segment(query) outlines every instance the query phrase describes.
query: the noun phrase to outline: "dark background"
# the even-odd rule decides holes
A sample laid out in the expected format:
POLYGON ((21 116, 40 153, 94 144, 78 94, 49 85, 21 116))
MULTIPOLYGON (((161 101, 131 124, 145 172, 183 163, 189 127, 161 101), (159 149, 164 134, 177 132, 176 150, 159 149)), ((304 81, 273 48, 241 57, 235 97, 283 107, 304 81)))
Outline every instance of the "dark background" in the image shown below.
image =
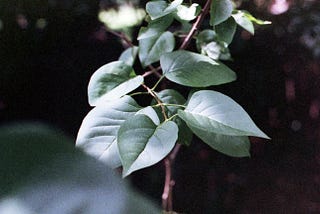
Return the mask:
MULTIPOLYGON (((227 64, 237 72, 238 80, 230 84, 212 88, 230 96, 243 106, 262 130, 272 138, 271 142, 251 137, 251 158, 231 158, 214 151, 194 137, 191 147, 182 149, 177 158, 174 170, 176 181, 174 192, 174 210, 190 213, 320 213, 320 155, 319 151, 320 129, 319 117, 320 101, 320 7, 319 1, 288 1, 289 9, 280 14, 273 14, 271 7, 282 1, 260 1, 243 1, 241 6, 260 18, 264 18, 273 21, 272 25, 258 28, 254 37, 238 27, 235 39, 230 47, 234 61, 227 64)), ((91 73, 104 64, 117 59, 124 48, 117 38, 103 30, 102 25, 96 18, 100 6, 114 7, 116 1, 72 0, 57 1, 27 0, 0 0, 0 124, 23 121, 38 121, 57 127, 75 139, 82 120, 90 109, 87 100, 86 89, 91 73)), ((160 163, 155 166, 135 173, 130 179, 135 186, 160 204, 163 182, 163 165, 160 163)))

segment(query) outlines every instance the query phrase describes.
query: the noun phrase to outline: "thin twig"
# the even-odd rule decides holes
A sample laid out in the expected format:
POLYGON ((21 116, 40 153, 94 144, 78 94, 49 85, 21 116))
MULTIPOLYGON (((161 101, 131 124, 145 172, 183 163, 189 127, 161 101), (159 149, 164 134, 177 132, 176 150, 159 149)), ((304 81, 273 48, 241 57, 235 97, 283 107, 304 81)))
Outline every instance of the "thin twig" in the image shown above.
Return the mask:
POLYGON ((187 36, 184 40, 182 44, 179 49, 186 49, 186 48, 189 44, 194 34, 198 29, 204 18, 209 11, 211 3, 211 0, 208 0, 205 5, 203 9, 201 14, 197 17, 197 19, 193 25, 190 31, 187 36))
POLYGON ((141 85, 148 91, 148 93, 152 96, 153 96, 156 101, 160 107, 165 120, 169 119, 168 118, 167 114, 166 113, 165 106, 163 105, 161 100, 160 99, 153 90, 152 90, 147 86, 144 84, 141 85))
POLYGON ((160 66, 156 68, 154 68, 154 67, 150 65, 151 66, 148 66, 150 70, 145 72, 145 73, 141 76, 146 77, 152 74, 156 75, 158 78, 161 78, 162 76, 158 71, 162 70, 161 69, 161 67, 160 66))
POLYGON ((128 45, 126 46, 132 47, 134 46, 132 42, 123 32, 119 32, 111 30, 107 28, 106 27, 106 31, 118 37, 122 40, 128 45))

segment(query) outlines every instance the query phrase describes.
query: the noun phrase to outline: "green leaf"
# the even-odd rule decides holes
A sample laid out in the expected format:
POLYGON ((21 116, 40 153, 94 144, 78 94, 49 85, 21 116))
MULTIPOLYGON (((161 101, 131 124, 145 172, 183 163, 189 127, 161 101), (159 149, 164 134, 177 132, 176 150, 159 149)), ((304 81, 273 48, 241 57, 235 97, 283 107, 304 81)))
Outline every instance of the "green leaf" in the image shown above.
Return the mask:
POLYGON ((164 122, 158 126, 147 116, 142 114, 139 114, 132 117, 127 120, 122 124, 118 133, 118 145, 122 163, 123 167, 123 176, 126 176, 130 174, 134 171, 150 166, 158 162, 164 158, 173 148, 177 139, 178 135, 178 128, 176 124, 172 121, 168 121, 164 122))
POLYGON ((211 4, 210 13, 210 25, 213 26, 217 25, 228 19, 231 15, 233 10, 233 5, 231 1, 229 0, 213 0, 211 4))
POLYGON ((175 117, 173 121, 177 124, 179 130, 178 134, 178 138, 177 142, 184 145, 189 146, 190 146, 193 137, 193 133, 187 125, 181 118, 177 117, 175 117))
POLYGON ((160 59, 160 63, 166 78, 172 81, 182 85, 196 87, 205 87, 214 85, 218 85, 230 82, 236 80, 236 74, 230 69, 226 66, 220 62, 212 60, 209 57, 183 50, 178 50, 180 51, 176 51, 162 55, 160 59))
POLYGON ((141 108, 134 100, 134 99, 128 96, 121 97, 122 98, 108 102, 103 105, 96 106, 94 109, 92 109, 84 119, 79 130, 76 142, 76 146, 81 148, 87 153, 92 156, 93 156, 107 164, 109 167, 114 168, 121 166, 121 163, 117 145, 117 136, 120 126, 125 120, 134 115, 141 108))
POLYGON ((165 16, 176 11, 177 7, 182 4, 183 0, 175 0, 169 4, 168 5, 166 1, 159 0, 161 1, 149 1, 146 5, 146 10, 147 12, 150 16, 152 20, 165 16))
POLYGON ((222 41, 226 42, 228 45, 232 42, 234 35, 236 31, 236 23, 233 17, 230 17, 225 21, 215 27, 216 32, 217 32, 219 40, 222 41))
POLYGON ((205 131, 209 130, 214 133, 222 135, 241 136, 253 136, 265 138, 269 139, 269 137, 260 130, 255 124, 243 108, 233 100, 229 97, 218 92, 207 90, 202 90, 194 93, 191 97, 188 103, 187 107, 184 111, 180 110, 178 111, 178 115, 187 123, 189 127, 194 127, 201 130, 205 131))
POLYGON ((200 4, 193 3, 193 4, 189 6, 190 7, 184 5, 180 5, 177 7, 177 11, 176 16, 179 20, 184 21, 190 21, 196 18, 199 13, 200 13, 201 9, 202 8, 198 5, 200 4))
POLYGON ((217 40, 217 36, 215 31, 211 30, 207 30, 209 29, 205 30, 204 30, 199 33, 196 40, 196 45, 198 50, 201 51, 203 46, 204 46, 209 43, 213 41, 215 41, 217 40))
POLYGON ((121 61, 116 61, 107 64, 99 68, 92 76, 89 82, 88 88, 88 92, 89 104, 92 106, 96 106, 99 102, 103 102, 116 99, 132 91, 137 88, 142 84, 144 80, 142 76, 136 76, 132 67, 128 65, 121 61))
POLYGON ((202 47, 202 53, 206 55, 212 59, 217 60, 218 60, 221 53, 222 49, 221 45, 218 43, 213 41, 202 47))
POLYGON ((189 124, 190 129, 203 141, 211 147, 216 150, 224 154, 234 157, 245 157, 250 156, 250 142, 248 137, 246 136, 232 136, 216 134, 216 133, 210 131, 210 129, 205 130, 194 127, 190 125, 189 124))
MULTIPOLYGON (((178 92, 176 90, 170 89, 165 89, 156 94, 163 103, 172 104, 184 105, 186 103, 186 99, 178 92)), ((178 136, 178 143, 185 145, 190 145, 192 138, 193 135, 191 131, 188 127, 185 122, 178 117, 175 117, 173 121, 176 123, 179 129, 178 136)), ((183 109, 182 107, 176 106, 165 106, 168 111, 168 116, 170 117, 176 114, 179 109, 183 109)), ((154 101, 153 99, 153 103, 157 103, 154 101)))
POLYGON ((163 33, 158 36, 151 37, 144 39, 139 40, 139 57, 141 62, 143 66, 146 66, 159 60, 161 55, 165 53, 170 52, 174 49, 175 45, 175 41, 174 37, 172 33, 167 31, 163 33))
POLYGON ((147 27, 142 27, 139 32, 138 40, 145 39, 151 37, 156 36, 163 32, 170 26, 174 19, 172 15, 168 15, 166 16, 165 16, 155 20, 151 20, 147 27))
POLYGON ((237 24, 252 34, 254 34, 254 26, 252 22, 248 16, 246 16, 246 14, 242 11, 236 11, 236 13, 232 14, 232 16, 235 20, 237 24))
POLYGON ((134 47, 131 47, 127 49, 120 55, 119 60, 120 61, 122 61, 126 63, 127 65, 132 66, 133 66, 134 63, 137 55, 138 53, 138 47, 136 46, 132 46, 134 47))
MULTIPOLYGON (((157 95, 162 102, 166 104, 174 104, 183 105, 186 103, 186 99, 177 91, 172 89, 166 89, 157 93, 157 95)), ((170 117, 177 113, 178 108, 179 109, 182 109, 182 107, 176 106, 167 106, 165 107, 169 110, 168 115, 170 117)), ((156 103, 155 101, 152 103, 156 103)))
POLYGON ((158 116, 156 112, 151 106, 148 106, 138 111, 136 114, 143 114, 149 117, 153 122, 154 123, 157 125, 161 124, 160 123, 159 117, 158 116))

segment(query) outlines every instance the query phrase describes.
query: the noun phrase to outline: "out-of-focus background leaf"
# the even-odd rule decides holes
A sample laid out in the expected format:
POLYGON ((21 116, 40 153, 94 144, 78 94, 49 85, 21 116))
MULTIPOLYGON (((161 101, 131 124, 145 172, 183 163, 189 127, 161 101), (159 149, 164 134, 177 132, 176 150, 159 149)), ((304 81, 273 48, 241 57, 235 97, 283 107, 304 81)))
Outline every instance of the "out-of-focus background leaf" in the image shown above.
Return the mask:
POLYGON ((118 174, 107 167, 103 164, 75 149, 70 138, 65 137, 62 133, 40 124, 26 124, 14 124, 0 128, 0 155, 1 159, 0 166, 0 213, 17 213, 21 214, 34 213, 42 213, 49 214, 60 213, 64 214, 79 213, 102 213, 158 213, 161 211, 150 202, 131 189, 118 174))

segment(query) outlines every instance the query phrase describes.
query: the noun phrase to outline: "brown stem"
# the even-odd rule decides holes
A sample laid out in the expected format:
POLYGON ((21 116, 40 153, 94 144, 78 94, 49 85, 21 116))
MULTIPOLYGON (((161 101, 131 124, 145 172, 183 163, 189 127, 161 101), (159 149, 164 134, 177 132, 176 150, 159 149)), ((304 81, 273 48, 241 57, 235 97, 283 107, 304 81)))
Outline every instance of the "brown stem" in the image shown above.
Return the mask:
MULTIPOLYGON (((173 187, 175 183, 174 179, 172 177, 172 168, 177 154, 181 146, 182 145, 177 143, 176 145, 169 155, 164 159, 165 169, 165 183, 163 192, 162 197, 162 206, 163 210, 167 211, 171 212, 173 209, 172 196, 173 187)), ((203 22, 204 18, 209 11, 211 3, 211 0, 207 0, 205 5, 201 13, 196 20, 187 36, 185 38, 182 44, 179 49, 186 49, 189 44, 190 43, 193 36, 198 29, 202 22, 203 22)))
POLYGON ((161 69, 161 67, 160 66, 156 68, 154 68, 154 67, 150 65, 151 66, 147 66, 151 69, 150 70, 145 72, 145 73, 141 76, 146 77, 152 74, 156 75, 158 78, 161 78, 162 76, 158 71, 162 70, 161 69))
POLYGON ((173 209, 172 196, 173 188, 175 184, 175 182, 173 178, 172 177, 172 168, 177 154, 180 149, 181 146, 182 145, 177 143, 174 148, 169 155, 165 158, 164 162, 165 166, 165 183, 163 192, 162 197, 162 206, 163 210, 168 211, 172 211, 173 209))
POLYGON ((149 88, 149 87, 144 84, 141 85, 147 90, 150 95, 154 97, 156 101, 159 105, 160 107, 165 120, 169 119, 168 118, 167 113, 166 115, 165 107, 159 98, 154 91, 149 88))
POLYGON ((132 47, 134 46, 132 42, 125 34, 121 32, 117 32, 109 29, 107 28, 106 27, 106 31, 118 37, 122 40, 128 45, 126 46, 132 47))
POLYGON ((204 18, 209 11, 211 3, 211 0, 207 0, 207 1, 203 9, 202 10, 201 14, 197 17, 197 19, 194 23, 190 31, 187 36, 184 40, 182 44, 179 49, 186 49, 186 48, 189 44, 194 34, 198 29, 204 18))

